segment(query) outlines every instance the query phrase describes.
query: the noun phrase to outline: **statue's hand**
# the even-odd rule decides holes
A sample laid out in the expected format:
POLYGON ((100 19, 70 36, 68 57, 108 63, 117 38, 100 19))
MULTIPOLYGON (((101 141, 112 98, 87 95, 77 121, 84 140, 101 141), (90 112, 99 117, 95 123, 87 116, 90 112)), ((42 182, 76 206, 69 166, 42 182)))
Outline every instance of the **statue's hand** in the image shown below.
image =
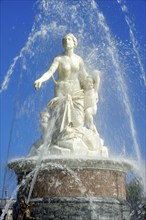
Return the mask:
POLYGON ((40 80, 36 80, 34 83, 34 86, 36 90, 39 90, 41 86, 41 84, 42 84, 40 80))

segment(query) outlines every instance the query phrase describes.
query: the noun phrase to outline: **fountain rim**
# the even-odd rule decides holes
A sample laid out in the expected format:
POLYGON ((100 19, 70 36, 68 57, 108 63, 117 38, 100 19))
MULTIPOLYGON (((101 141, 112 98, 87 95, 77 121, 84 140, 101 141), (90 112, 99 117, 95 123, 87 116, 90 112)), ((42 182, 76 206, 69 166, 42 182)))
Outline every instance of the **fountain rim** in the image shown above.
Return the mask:
POLYGON ((69 169, 76 170, 82 170, 86 169, 87 170, 101 170, 118 171, 123 173, 127 173, 131 170, 132 170, 133 165, 132 167, 133 162, 125 159, 121 160, 113 158, 99 158, 95 157, 81 158, 68 157, 70 158, 58 157, 51 157, 43 158, 39 164, 37 162, 37 158, 35 157, 25 157, 27 158, 22 158, 14 159, 8 162, 8 167, 13 170, 14 170, 16 174, 22 173, 25 172, 30 172, 34 170, 32 169, 39 168, 40 168, 40 170, 46 169, 46 166, 50 170, 65 170, 69 169))

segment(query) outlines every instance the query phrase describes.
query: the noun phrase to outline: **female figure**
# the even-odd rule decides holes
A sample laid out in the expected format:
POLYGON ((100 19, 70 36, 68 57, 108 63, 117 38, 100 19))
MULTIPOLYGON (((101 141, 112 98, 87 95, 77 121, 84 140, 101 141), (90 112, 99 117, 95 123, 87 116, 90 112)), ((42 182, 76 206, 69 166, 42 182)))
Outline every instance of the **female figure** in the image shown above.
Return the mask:
POLYGON ((57 97, 61 97, 67 94, 73 95, 71 94, 73 94, 81 89, 79 81, 78 77, 79 78, 80 76, 80 81, 84 81, 84 80, 88 74, 87 74, 85 70, 84 65, 82 58, 74 53, 74 48, 77 47, 77 40, 73 34, 69 33, 63 38, 62 43, 63 46, 65 50, 62 54, 54 58, 54 60, 50 67, 48 71, 43 74, 39 79, 34 82, 34 85, 37 90, 41 87, 42 83, 50 79, 51 75, 53 78, 53 75, 57 70, 58 74, 58 78, 56 82, 55 80, 56 86, 55 91, 57 97))
MULTIPOLYGON (((35 89, 37 90, 41 87, 42 83, 48 80, 52 77, 55 83, 55 97, 49 102, 48 107, 52 110, 53 114, 52 118, 50 117, 47 128, 46 135, 43 139, 44 139, 46 144, 46 140, 51 140, 51 144, 48 143, 48 150, 50 154, 69 155, 73 154, 74 155, 82 154, 87 155, 94 151, 98 154, 100 150, 101 144, 101 140, 98 133, 95 133, 95 127, 89 126, 89 130, 84 126, 85 114, 85 97, 84 99, 85 94, 82 88, 88 77, 87 71, 86 72, 82 58, 74 53, 74 50, 77 45, 77 40, 74 35, 70 33, 65 36, 62 41, 63 46, 65 50, 62 54, 56 57, 55 58, 48 71, 44 73, 41 77, 34 82, 35 89), (58 75, 57 82, 54 78, 53 75, 57 71, 58 75), (47 131, 52 132, 50 138, 47 131)), ((39 149, 43 149, 43 141, 34 144, 29 154, 29 156, 33 155, 36 150, 39 152, 39 149)), ((92 96, 95 106, 98 101, 94 99, 92 94, 92 96)), ((86 101, 91 98, 86 97, 86 101)), ((93 114, 87 114, 92 117, 93 114)))
POLYGON ((84 63, 81 57, 75 54, 74 52, 74 48, 77 47, 77 40, 73 34, 69 33, 63 38, 62 43, 62 44, 65 49, 65 51, 60 55, 54 58, 54 60, 50 67, 48 71, 43 74, 39 79, 34 82, 34 85, 37 91, 40 87, 41 87, 42 83, 48 80, 49 80, 52 76, 54 80, 53 74, 57 71, 58 73, 58 78, 56 82, 54 79, 55 83, 55 93, 56 97, 50 101, 49 106, 53 111, 55 107, 60 105, 60 103, 63 105, 60 110, 56 109, 60 112, 57 114, 62 115, 62 119, 59 123, 57 119, 57 127, 59 127, 60 131, 64 131, 63 130, 67 125, 72 124, 73 127, 82 126, 83 126, 84 122, 84 94, 82 89, 81 91, 81 87, 80 84, 84 81, 88 74, 87 73, 84 67, 84 63))

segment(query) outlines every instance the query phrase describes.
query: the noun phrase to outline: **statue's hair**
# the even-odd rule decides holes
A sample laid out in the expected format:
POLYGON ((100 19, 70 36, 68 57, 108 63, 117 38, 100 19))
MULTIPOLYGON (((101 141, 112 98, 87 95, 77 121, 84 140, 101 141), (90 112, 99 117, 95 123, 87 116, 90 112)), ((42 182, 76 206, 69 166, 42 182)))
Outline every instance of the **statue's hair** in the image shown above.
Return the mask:
POLYGON ((95 78, 93 76, 89 75, 86 77, 86 81, 85 79, 86 83, 89 79, 92 79, 93 83, 95 83, 95 78))
POLYGON ((65 35, 62 40, 62 44, 64 48, 64 46, 66 37, 70 36, 72 39, 74 43, 74 47, 77 47, 78 44, 77 39, 72 33, 68 33, 70 34, 65 35))

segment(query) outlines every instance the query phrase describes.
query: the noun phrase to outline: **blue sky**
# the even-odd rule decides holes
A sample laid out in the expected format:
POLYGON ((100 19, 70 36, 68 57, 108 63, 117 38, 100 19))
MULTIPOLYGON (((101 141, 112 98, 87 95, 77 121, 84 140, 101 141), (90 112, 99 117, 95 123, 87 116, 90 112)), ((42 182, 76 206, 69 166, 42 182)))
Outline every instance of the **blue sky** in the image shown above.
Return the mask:
MULTIPOLYGON (((46 83, 40 92, 36 92, 33 87, 33 81, 43 73, 49 66, 53 57, 62 51, 61 43, 61 34, 56 33, 59 38, 51 39, 54 35, 47 30, 51 37, 45 41, 49 44, 45 44, 43 37, 35 41, 31 48, 31 51, 26 53, 23 59, 19 59, 15 66, 8 85, 7 89, 1 93, 1 110, 0 114, 1 120, 1 136, 0 140, 1 166, 1 189, 3 182, 3 175, 8 147, 10 144, 9 159, 19 157, 25 156, 33 142, 40 136, 39 123, 39 112, 43 110, 47 102, 45 98, 50 99, 53 95, 53 82, 46 83), (12 130, 11 141, 10 138, 11 129, 12 130), (21 72, 23 77, 21 82, 21 72), (53 42, 50 43, 50 38, 53 42)), ((145 150, 145 89, 142 77, 141 69, 134 51, 129 33, 129 28, 125 20, 125 16, 116 0, 100 0, 95 2, 97 2, 100 10, 104 15, 107 23, 116 42, 117 47, 120 52, 120 61, 126 70, 123 74, 127 87, 128 93, 134 125, 137 133, 137 139, 142 157, 144 160, 146 151, 145 150)), ((57 19, 54 12, 50 16, 39 10, 35 0, 17 1, 13 1, 1 0, 1 85, 8 70, 13 62, 13 59, 19 55, 21 50, 26 44, 28 40, 28 36, 32 37, 37 32, 41 26, 41 21, 45 25, 53 20, 57 19), (38 18, 40 13, 42 17, 38 18), (33 23, 35 25, 32 31, 33 23)), ((130 157, 132 155, 131 151, 135 151, 135 147, 127 147, 133 145, 129 125, 128 118, 124 112, 118 114, 121 108, 121 101, 117 97, 115 102, 114 97, 115 88, 112 89, 110 98, 105 96, 105 89, 102 89, 101 102, 97 116, 97 124, 99 124, 99 130, 106 143, 109 147, 116 149, 117 143, 125 138, 122 144, 119 144, 117 152, 123 153, 126 147, 130 157), (110 109, 104 108, 105 102, 112 105, 108 105, 110 109), (110 129, 111 123, 116 129, 110 129), (119 131, 115 132, 117 127, 120 127, 119 131), (119 107, 115 103, 120 103, 119 107), (104 117, 101 112, 105 113, 104 117), (122 123, 127 119, 127 122, 122 123)), ((146 13, 145 15, 146 2, 143 0, 128 0, 124 2, 128 9, 128 15, 131 21, 136 42, 137 49, 142 65, 145 63, 144 57, 146 33, 145 27, 146 13)), ((84 48, 80 48, 83 49, 77 51, 81 56, 85 57, 84 48)), ((82 24, 82 13, 82 9, 79 9, 81 13, 78 21, 82 24)), ((66 32, 72 31, 72 26, 71 28, 68 23, 66 27, 70 27, 66 32)), ((74 0, 69 3, 74 5, 78 2, 74 0)), ((99 48, 99 59, 103 48, 99 48)), ((107 61, 107 68, 110 67, 110 62, 107 61)), ((84 18, 86 24, 90 21, 84 18)), ((102 63, 98 66, 103 69, 102 63)), ((80 45, 85 43, 80 40, 80 45)), ((112 88, 112 83, 107 85, 112 88)), ((96 32, 91 35, 97 36, 96 32)), ((111 83, 112 79, 106 82, 111 83)), ((74 28, 74 32, 79 31, 74 28)), ((88 26, 91 32, 93 30, 88 26)), ((100 37, 97 37, 100 41, 100 37)))

